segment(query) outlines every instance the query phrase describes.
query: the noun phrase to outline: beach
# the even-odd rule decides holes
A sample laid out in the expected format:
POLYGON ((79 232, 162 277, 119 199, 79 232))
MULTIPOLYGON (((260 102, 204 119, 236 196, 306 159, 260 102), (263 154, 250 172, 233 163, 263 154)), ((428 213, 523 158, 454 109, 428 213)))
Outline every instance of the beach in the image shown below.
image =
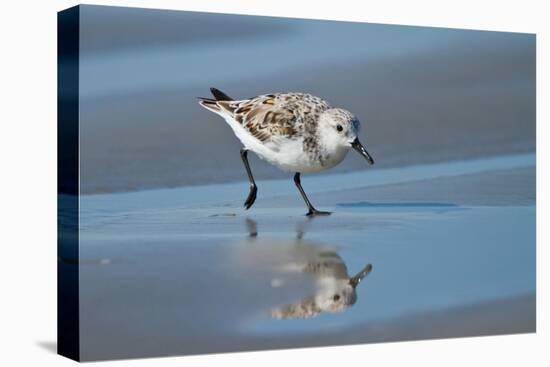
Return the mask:
POLYGON ((335 212, 328 217, 306 218, 302 201, 288 180, 258 181, 259 193, 258 204, 248 211, 240 208, 248 190, 245 182, 112 194, 90 195, 81 197, 80 268, 80 308, 82 355, 84 360, 204 353, 310 346, 531 332, 535 331, 535 225, 534 154, 355 173, 333 174, 322 180, 308 179, 310 196, 319 207, 335 212), (311 319, 277 320, 268 316, 273 307, 298 300, 316 292, 307 274, 285 274, 273 259, 292 259, 289 249, 306 247, 337 252, 352 274, 370 262, 374 270, 359 286, 357 303, 342 313, 323 313, 311 319))
MULTIPOLYGON (((59 256, 65 266, 79 266, 81 360, 96 360, 223 352, 536 332, 536 247, 535 40, 534 35, 271 18, 241 21, 242 17, 216 15, 211 22, 206 14, 159 12, 148 19, 140 11, 84 6, 81 39, 79 243, 80 259, 59 256), (208 87, 217 87, 236 99, 278 91, 306 91, 327 99, 331 104, 351 110, 362 123, 360 138, 377 164, 370 166, 352 150, 341 165, 328 172, 302 176, 302 184, 316 208, 333 212, 330 216, 310 218, 289 172, 282 172, 251 154, 250 163, 259 188, 257 201, 249 211, 242 208, 249 187, 239 154, 240 144, 222 119, 201 109, 195 97, 208 95, 208 87), (307 319, 273 319, 273 309, 307 300, 319 293, 319 276, 299 269, 305 253, 312 258, 328 256, 339 261, 339 273, 355 274, 370 263, 373 269, 357 288, 357 300, 341 313, 323 312, 307 319), (165 19, 171 32, 146 27, 152 19, 165 19), (217 32, 218 17, 225 17, 225 33, 217 32), (200 43, 192 35, 200 33, 205 30, 200 43), (236 45, 235 36, 246 40, 236 45), (184 33, 193 24, 193 33, 184 33)), ((75 225, 62 209, 76 204, 76 196, 60 194, 60 220, 75 225)))
MULTIPOLYGON (((239 155, 240 143, 223 119, 199 107, 197 97, 209 97, 209 87, 217 87, 235 99, 270 93, 290 91, 311 93, 327 100, 331 105, 348 109, 363 123, 359 138, 377 162, 374 169, 535 152, 535 36, 525 34, 335 22, 216 15, 212 20, 208 14, 159 12, 177 31, 170 37, 182 37, 175 43, 163 33, 155 37, 164 28, 147 26, 152 20, 135 10, 121 8, 87 7, 82 10, 88 20, 83 23, 81 52, 80 113, 81 193, 88 194, 130 191, 240 181, 244 180, 242 163, 239 155), (188 38, 189 24, 206 37, 192 43, 188 38), (224 17, 223 33, 213 40, 214 25, 219 17, 224 17), (231 35, 247 33, 246 42, 237 43, 231 35), (128 27, 142 30, 128 34, 128 27), (99 37, 107 32, 118 37, 99 37)), ((289 176, 250 154, 252 170, 260 179, 275 179, 289 176)), ((346 172, 366 169, 364 160, 351 156, 331 171, 346 172)))

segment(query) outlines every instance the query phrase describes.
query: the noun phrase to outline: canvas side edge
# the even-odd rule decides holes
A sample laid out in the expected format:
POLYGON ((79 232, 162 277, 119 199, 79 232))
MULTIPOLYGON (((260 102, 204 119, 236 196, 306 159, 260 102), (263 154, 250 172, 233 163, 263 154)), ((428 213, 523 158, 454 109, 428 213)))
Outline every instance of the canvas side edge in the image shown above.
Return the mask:
POLYGON ((80 8, 77 6, 58 12, 58 20, 57 39, 58 43, 57 86, 58 99, 57 104, 58 121, 57 132, 57 155, 58 177, 57 194, 58 202, 57 291, 57 350, 58 354, 77 361, 80 360, 79 296, 79 174, 79 44, 80 8))

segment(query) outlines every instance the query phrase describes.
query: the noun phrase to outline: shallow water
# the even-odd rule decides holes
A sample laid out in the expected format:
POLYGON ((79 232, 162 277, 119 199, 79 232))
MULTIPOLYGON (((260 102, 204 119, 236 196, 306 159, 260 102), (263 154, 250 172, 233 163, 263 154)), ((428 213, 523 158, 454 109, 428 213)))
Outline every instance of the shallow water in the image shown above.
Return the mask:
MULTIPOLYGON (((456 308, 495 302, 510 306, 518 296, 533 300, 535 289, 535 207, 533 201, 526 205, 509 205, 504 195, 499 206, 464 205, 459 202, 433 200, 400 202, 382 201, 354 194, 355 201, 336 203, 331 217, 305 218, 298 195, 285 189, 276 190, 278 181, 257 183, 264 192, 256 207, 247 213, 236 209, 247 185, 229 184, 135 193, 81 196, 80 270, 81 348, 84 359, 122 358, 159 355, 184 354, 436 337, 441 331, 431 323, 439 312, 447 312, 443 320, 457 320, 460 324, 445 329, 448 337, 497 332, 533 332, 534 302, 508 312, 493 312, 496 321, 489 325, 472 317, 460 318, 456 308), (372 272, 357 286, 356 295, 343 302, 346 280, 368 264, 372 264, 372 272), (345 305, 336 313, 318 305, 337 294, 345 305), (402 331, 399 325, 408 325, 404 320, 417 320, 420 314, 425 320, 402 331), (291 306, 299 311, 286 313, 285 319, 272 318, 291 306), (509 323, 524 319, 532 320, 519 327, 509 323), (221 194, 231 199, 215 203, 221 194), (396 330, 390 338, 387 330, 396 330), (317 308, 310 307, 312 298, 317 308)), ((385 186, 422 178, 423 187, 433 186, 441 172, 460 190, 460 178, 475 172, 491 177, 505 160, 514 167, 531 167, 533 155, 398 169, 361 173, 363 181, 385 186)), ((312 180, 312 190, 318 194, 353 191, 364 185, 344 174, 312 180)), ((535 187, 522 181, 526 192, 533 192, 535 187)), ((490 191, 491 187, 480 187, 478 192, 490 191)))

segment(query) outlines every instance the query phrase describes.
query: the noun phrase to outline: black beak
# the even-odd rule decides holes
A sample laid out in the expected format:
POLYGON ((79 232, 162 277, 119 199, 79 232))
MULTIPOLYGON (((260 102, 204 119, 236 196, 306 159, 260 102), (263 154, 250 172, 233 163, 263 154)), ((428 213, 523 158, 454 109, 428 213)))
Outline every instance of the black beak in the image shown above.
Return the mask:
POLYGON ((372 266, 373 265, 369 264, 357 274, 354 277, 350 278, 349 283, 353 288, 356 288, 357 286, 362 280, 364 278, 370 273, 372 269, 372 266))
POLYGON ((374 164, 374 160, 373 159, 364 147, 357 138, 351 143, 351 147, 361 154, 369 163, 370 165, 374 164))

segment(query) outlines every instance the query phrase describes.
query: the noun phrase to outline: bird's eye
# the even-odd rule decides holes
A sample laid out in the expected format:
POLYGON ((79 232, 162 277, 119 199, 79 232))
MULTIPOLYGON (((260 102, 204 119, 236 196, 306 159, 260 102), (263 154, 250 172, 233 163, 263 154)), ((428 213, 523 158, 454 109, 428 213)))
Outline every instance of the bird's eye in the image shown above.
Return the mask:
POLYGON ((342 132, 343 131, 343 127, 341 125, 337 125, 336 128, 338 132, 342 132))
POLYGON ((337 294, 333 296, 333 299, 334 301, 338 301, 340 299, 340 295, 337 294))

